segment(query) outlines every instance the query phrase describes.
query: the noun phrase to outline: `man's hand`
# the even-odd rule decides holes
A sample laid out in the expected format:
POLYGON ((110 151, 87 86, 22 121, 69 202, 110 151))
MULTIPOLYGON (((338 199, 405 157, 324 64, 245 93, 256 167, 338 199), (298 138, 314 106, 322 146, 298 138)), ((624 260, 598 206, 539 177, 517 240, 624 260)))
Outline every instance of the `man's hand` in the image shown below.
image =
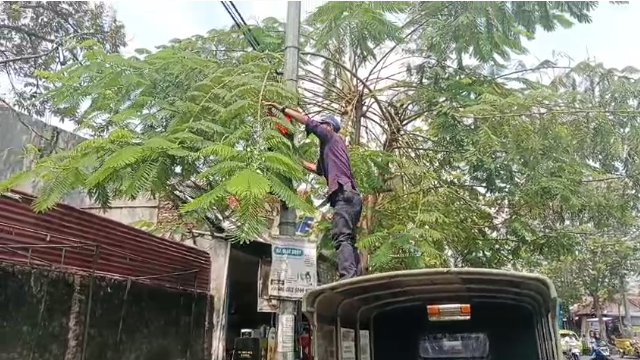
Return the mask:
POLYGON ((299 110, 295 110, 290 108, 286 108, 278 103, 272 102, 264 101, 261 103, 265 106, 277 109, 277 110, 282 112, 286 116, 290 117, 298 123, 305 126, 307 120, 307 116, 299 110))
POLYGON ((308 162, 303 160, 302 163, 303 168, 310 172, 320 175, 317 168, 316 164, 308 162))
POLYGON ((264 106, 278 109, 278 110, 282 109, 282 106, 274 102, 263 101, 262 103, 263 105, 264 106))

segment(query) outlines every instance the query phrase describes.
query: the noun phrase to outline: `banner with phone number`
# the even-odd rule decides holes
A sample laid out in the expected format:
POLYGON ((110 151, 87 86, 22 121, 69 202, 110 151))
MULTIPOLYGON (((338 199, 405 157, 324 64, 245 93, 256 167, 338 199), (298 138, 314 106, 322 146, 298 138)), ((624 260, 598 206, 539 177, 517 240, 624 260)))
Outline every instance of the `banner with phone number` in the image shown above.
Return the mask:
POLYGON ((285 299, 301 299, 305 293, 315 288, 317 283, 316 243, 308 240, 310 239, 299 237, 279 237, 272 240, 272 261, 269 279, 269 297, 285 299))

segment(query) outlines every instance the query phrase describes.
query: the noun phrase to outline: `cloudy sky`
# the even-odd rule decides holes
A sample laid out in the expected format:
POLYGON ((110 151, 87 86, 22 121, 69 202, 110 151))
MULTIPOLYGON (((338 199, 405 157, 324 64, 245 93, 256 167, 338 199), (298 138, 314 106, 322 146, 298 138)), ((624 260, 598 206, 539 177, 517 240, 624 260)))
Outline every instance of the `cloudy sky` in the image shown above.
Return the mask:
MULTIPOLYGON (((603 62, 606 66, 621 67, 630 65, 640 67, 640 47, 635 47, 632 35, 640 33, 640 2, 632 2, 627 5, 612 5, 604 0, 593 16, 593 23, 588 25, 577 25, 567 30, 561 30, 551 33, 540 33, 537 38, 528 45, 532 56, 531 60, 551 58, 553 51, 562 51, 578 61, 589 56, 603 62)), ((125 25, 129 36, 130 50, 140 47, 151 48, 156 45, 162 44, 173 38, 182 38, 197 34, 202 34, 211 29, 230 26, 232 22, 219 1, 110 1, 125 25)), ((285 19, 287 1, 235 1, 236 5, 247 21, 256 21, 270 16, 285 19)), ((324 1, 302 1, 303 13, 311 11, 324 1)))

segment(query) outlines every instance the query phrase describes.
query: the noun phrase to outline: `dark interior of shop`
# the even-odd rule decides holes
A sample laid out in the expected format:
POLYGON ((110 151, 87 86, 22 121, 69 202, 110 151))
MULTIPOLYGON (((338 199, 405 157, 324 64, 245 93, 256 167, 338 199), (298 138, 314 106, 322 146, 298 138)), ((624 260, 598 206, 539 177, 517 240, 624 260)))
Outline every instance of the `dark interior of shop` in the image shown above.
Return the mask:
POLYGON ((388 360, 421 359, 419 345, 422 337, 429 334, 459 334, 482 333, 486 334, 489 344, 489 352, 487 358, 494 360, 539 360, 533 313, 526 307, 513 304, 484 302, 471 304, 471 319, 458 321, 428 321, 428 314, 424 305, 393 309, 376 315, 373 326, 375 330, 373 337, 375 360, 388 360))
MULTIPOLYGON (((258 275, 261 260, 271 258, 271 245, 255 241, 248 244, 232 244, 228 270, 227 317, 226 345, 227 353, 227 359, 232 359, 235 355, 235 359, 261 359, 268 347, 267 335, 270 327, 276 326, 276 314, 272 312, 258 312, 258 275), (251 356, 247 357, 247 349, 250 349, 251 356), (245 330, 249 330, 251 335, 247 336, 245 330)), ((296 340, 295 344, 296 358, 310 359, 311 346, 308 321, 302 313, 298 312, 295 318, 296 324, 295 336, 296 340)), ((268 278, 261 283, 267 287, 268 278)), ((268 307, 264 302, 263 306, 268 307)))
MULTIPOLYGON (((228 303, 227 334, 227 348, 230 352, 234 346, 234 342, 235 338, 239 337, 241 329, 257 329, 263 326, 271 326, 275 320, 275 313, 257 312, 257 282, 259 263, 262 254, 258 244, 251 249, 247 248, 241 249, 245 251, 232 248, 229 264, 228 303)), ((263 255, 270 254, 268 252, 263 255)))

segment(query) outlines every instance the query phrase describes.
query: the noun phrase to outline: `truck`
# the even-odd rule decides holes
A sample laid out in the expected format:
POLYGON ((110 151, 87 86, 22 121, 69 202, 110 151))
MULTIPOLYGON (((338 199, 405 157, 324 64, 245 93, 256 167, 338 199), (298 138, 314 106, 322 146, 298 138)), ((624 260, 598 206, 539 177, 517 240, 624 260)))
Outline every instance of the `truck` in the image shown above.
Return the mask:
POLYGON ((489 269, 448 268, 401 271, 368 275, 323 285, 306 294, 302 302, 302 309, 309 321, 312 331, 314 360, 422 360, 437 359, 474 360, 478 359, 507 360, 559 360, 562 356, 558 331, 557 306, 558 300, 555 288, 549 279, 541 275, 489 269))

